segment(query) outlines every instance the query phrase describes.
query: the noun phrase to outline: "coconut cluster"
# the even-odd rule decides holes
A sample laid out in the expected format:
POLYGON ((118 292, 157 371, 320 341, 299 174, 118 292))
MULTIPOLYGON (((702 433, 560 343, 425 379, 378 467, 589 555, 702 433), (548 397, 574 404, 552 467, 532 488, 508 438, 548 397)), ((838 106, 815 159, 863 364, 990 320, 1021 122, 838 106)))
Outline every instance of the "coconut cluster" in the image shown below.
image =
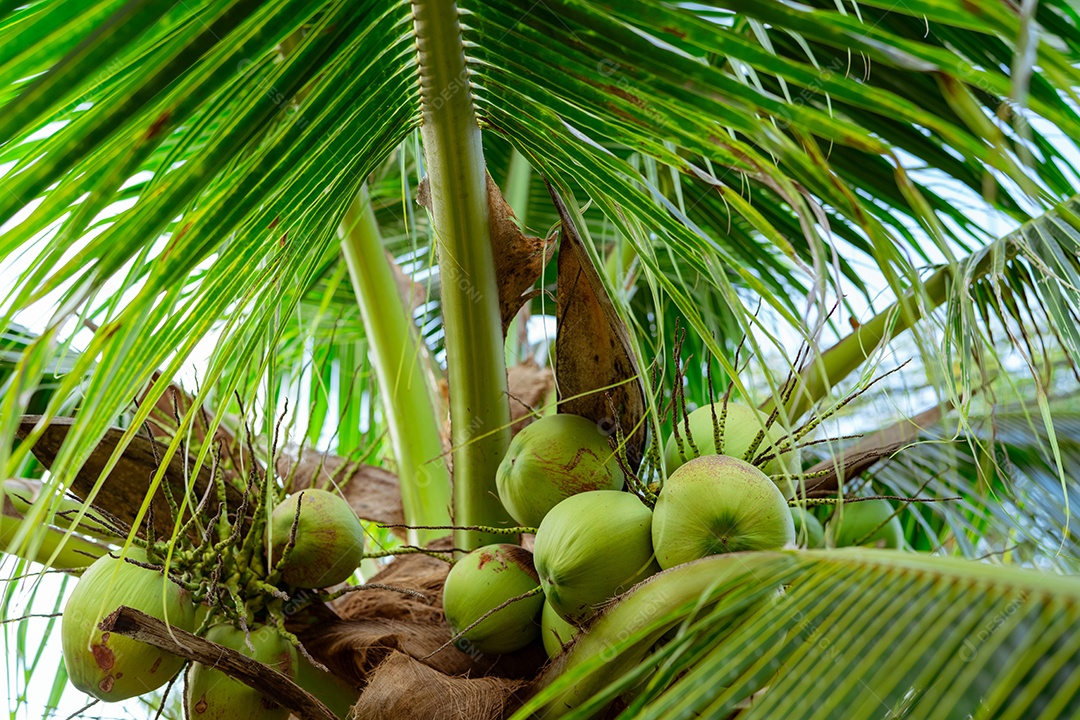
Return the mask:
POLYGON ((497 488, 504 507, 521 526, 536 528, 532 553, 518 545, 500 544, 480 548, 460 559, 448 575, 443 596, 445 615, 459 647, 484 653, 504 653, 524 648, 540 637, 549 657, 560 654, 612 599, 658 572, 715 554, 858 544, 898 547, 903 533, 888 501, 853 502, 841 509, 824 529, 814 511, 791 500, 800 466, 798 452, 782 430, 767 427, 769 419, 754 408, 727 402, 696 410, 687 417, 690 434, 670 437, 665 449, 669 476, 640 494, 623 489, 628 479, 606 435, 587 418, 563 414, 541 418, 516 435, 497 472, 497 488))
MULTIPOLYGON (((578 416, 562 414, 540 418, 515 437, 497 472, 497 487, 505 508, 522 526, 536 528, 532 553, 514 545, 494 545, 474 551, 454 564, 444 587, 444 611, 457 642, 480 652, 507 652, 523 648, 540 636, 549 657, 559 653, 614 598, 663 569, 718 553, 782 548, 795 542, 794 519, 783 490, 765 472, 739 457, 716 454, 710 416, 707 434, 698 414, 691 417, 691 429, 699 428, 698 457, 681 457, 650 508, 645 499, 623 489, 627 479, 609 439, 592 421, 578 416)), ((746 455, 764 421, 751 409, 728 404, 729 432, 720 438, 723 449, 746 455)), ((783 473, 792 455, 784 453, 764 464, 783 473)), ((773 433, 760 444, 762 454, 780 445, 781 436, 773 433)), ((669 444, 669 453, 679 454, 675 444, 669 444)))
MULTIPOLYGON (((106 554, 85 570, 65 605, 61 626, 65 666, 74 687, 103 701, 120 701, 160 689, 187 664, 181 657, 115 633, 102 632, 98 624, 121 605, 131 607, 166 622, 170 627, 199 634, 211 641, 244 654, 313 689, 327 684, 329 675, 303 660, 300 642, 284 628, 284 602, 300 608, 305 600, 331 597, 323 589, 343 583, 354 573, 364 556, 364 530, 354 511, 342 497, 324 490, 307 489, 279 501, 271 514, 244 518, 242 511, 230 515, 222 505, 203 536, 217 530, 217 542, 192 543, 184 532, 175 547, 161 541, 135 536, 135 546, 121 555, 106 554)), ((272 698, 265 697, 214 668, 191 663, 185 688, 189 719, 285 720, 291 714, 272 698)), ((264 477, 261 486, 249 486, 248 492, 261 502, 278 487, 264 477)), ((341 697, 339 687, 329 694, 341 697)), ((113 541, 122 536, 118 527, 113 541)))
POLYGON ((611 490, 591 490, 567 497, 544 515, 536 532, 533 551, 507 543, 478 548, 457 561, 448 575, 443 591, 443 609, 458 647, 468 652, 505 653, 522 649, 542 636, 545 650, 554 657, 596 613, 603 604, 661 569, 655 561, 651 537, 652 511, 634 494, 611 490))
POLYGON ((504 653, 524 648, 541 636, 549 655, 555 655, 604 603, 660 569, 655 561, 650 533, 652 511, 636 496, 622 491, 626 477, 606 436, 591 419, 562 413, 541 418, 516 435, 498 469, 497 484, 500 499, 510 515, 523 526, 537 528, 533 552, 508 543, 480 548, 457 561, 449 574, 443 590, 444 612, 460 648, 486 653, 504 653))

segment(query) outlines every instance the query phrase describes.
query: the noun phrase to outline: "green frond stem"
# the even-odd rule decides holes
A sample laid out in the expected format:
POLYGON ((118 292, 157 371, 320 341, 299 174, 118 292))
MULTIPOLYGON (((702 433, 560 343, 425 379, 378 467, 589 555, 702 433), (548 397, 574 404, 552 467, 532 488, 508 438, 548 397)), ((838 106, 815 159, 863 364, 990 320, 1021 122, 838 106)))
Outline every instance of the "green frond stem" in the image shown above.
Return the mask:
POLYGON ((516 149, 513 149, 510 157, 507 181, 504 193, 504 198, 516 215, 522 228, 524 228, 529 206, 530 189, 532 180, 532 168, 527 158, 516 149))
MULTIPOLYGON (((369 342, 370 357, 378 378, 381 399, 398 474, 406 523, 413 525, 437 525, 450 523, 451 488, 450 475, 444 459, 435 391, 425 370, 422 340, 402 299, 385 251, 366 186, 348 208, 341 228, 342 248, 369 342)), ((441 533, 409 528, 408 537, 410 544, 423 545, 439 537, 441 533)))
POLYGON ((750 574, 760 578, 761 593, 769 593, 793 575, 797 564, 794 557, 772 552, 772 562, 749 567, 733 554, 718 555, 662 572, 641 583, 620 598, 581 634, 569 651, 554 662, 539 680, 539 692, 514 718, 528 717, 533 711, 544 718, 559 718, 598 695, 604 688, 638 665, 662 636, 696 611, 706 607, 731 588, 737 586, 750 574), (576 680, 573 684, 559 681, 561 677, 576 680))
MULTIPOLYGON (((462 525, 506 525, 511 521, 498 499, 495 481, 496 470, 509 445, 511 424, 504 351, 495 268, 488 223, 485 168, 480 130, 477 124, 456 3, 439 0, 418 0, 413 4, 422 102, 422 136, 431 201, 431 216, 438 247, 450 398, 454 477, 454 523, 462 525)), ((494 536, 463 530, 455 532, 455 546, 470 549, 492 542, 494 536)))
POLYGON ((1035 717, 1040 706, 1055 704, 1041 717, 1062 717, 1080 704, 1080 684, 1063 680, 1074 677, 1079 644, 1073 632, 1080 591, 1075 578, 948 557, 864 548, 821 550, 723 554, 688 563, 649 578, 612 603, 540 677, 537 693, 511 718, 595 717, 627 689, 636 695, 624 713, 629 717, 730 717, 743 700, 753 696, 759 717, 869 717, 878 709, 913 699, 919 704, 909 716, 927 717, 931 709, 948 709, 947 716, 964 717, 988 708, 991 715, 1009 705, 1017 717, 1035 717), (681 624, 679 635, 646 660, 663 634, 681 624), (811 711, 805 700, 811 687, 822 688, 811 711), (957 678, 951 688, 941 689, 941 677, 957 678), (1014 670, 1040 667, 1040 675, 1014 670))
POLYGON ((14 555, 23 559, 48 565, 54 568, 65 570, 81 570, 109 551, 107 547, 77 535, 70 534, 51 526, 39 527, 35 530, 20 533, 24 519, 6 514, 0 514, 0 552, 14 555))
MULTIPOLYGON (((511 153, 504 192, 504 198, 519 220, 519 224, 524 231, 528 212, 529 196, 532 177, 532 168, 527 158, 514 148, 511 153)), ((505 342, 505 358, 507 366, 519 361, 527 350, 527 330, 525 326, 528 316, 528 305, 525 305, 515 316, 507 330, 505 342)))
MULTIPOLYGON (((797 384, 787 403, 789 416, 796 419, 825 396, 837 384, 862 365, 883 342, 888 342, 910 328, 924 316, 947 301, 952 278, 959 267, 964 267, 969 263, 962 261, 957 265, 947 265, 937 270, 923 282, 917 292, 909 292, 831 347, 810 363, 795 381, 797 384)), ((965 274, 967 281, 972 282, 984 276, 992 269, 991 254, 986 252, 965 274)), ((762 412, 771 413, 776 405, 771 398, 760 406, 762 412)), ((1016 254, 1016 249, 1010 245, 1005 250, 1006 261, 1016 254)))

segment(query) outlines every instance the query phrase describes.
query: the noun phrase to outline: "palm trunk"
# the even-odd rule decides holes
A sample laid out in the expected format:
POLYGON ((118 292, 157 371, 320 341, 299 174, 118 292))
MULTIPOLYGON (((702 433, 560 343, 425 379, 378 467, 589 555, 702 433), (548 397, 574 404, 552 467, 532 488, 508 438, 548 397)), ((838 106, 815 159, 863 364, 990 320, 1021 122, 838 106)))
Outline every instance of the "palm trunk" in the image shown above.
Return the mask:
MULTIPOLYGON (((416 0, 413 5, 422 101, 422 132, 431 200, 431 213, 439 254, 450 397, 454 474, 454 522, 459 525, 501 525, 510 521, 496 494, 495 473, 510 440, 510 416, 496 277, 488 224, 485 169, 480 129, 476 121, 456 3, 445 0, 416 0)), ((469 549, 498 540, 498 536, 461 529, 454 534, 456 547, 469 549)))
MULTIPOLYGON (((342 248, 369 341, 370 353, 381 391, 381 397, 398 474, 406 523, 410 525, 447 525, 450 521, 451 487, 449 473, 443 454, 435 392, 424 369, 419 336, 407 307, 401 300, 397 284, 385 254, 378 227, 365 187, 348 208, 341 228, 342 248)), ((409 530, 409 543, 423 545, 444 533, 436 531, 409 530)))

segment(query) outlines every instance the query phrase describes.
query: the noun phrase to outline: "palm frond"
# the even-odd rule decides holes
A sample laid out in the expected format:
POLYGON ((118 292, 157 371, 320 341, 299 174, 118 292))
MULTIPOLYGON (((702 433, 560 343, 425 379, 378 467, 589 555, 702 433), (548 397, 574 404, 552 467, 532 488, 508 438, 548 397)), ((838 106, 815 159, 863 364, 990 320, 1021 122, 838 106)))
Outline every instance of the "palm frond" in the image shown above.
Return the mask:
MULTIPOLYGON (((1071 482, 1062 483, 1047 431, 1039 418, 1037 406, 1024 409, 1001 409, 987 415, 969 414, 963 433, 941 426, 926 428, 916 443, 900 452, 866 478, 878 492, 909 497, 962 497, 961 501, 909 508, 922 516, 917 518, 901 514, 911 525, 907 536, 921 549, 940 552, 951 547, 969 557, 1008 556, 1013 563, 1075 571, 1080 555, 1072 527, 1080 498, 1071 482)), ((1080 421, 1074 413, 1055 405, 1053 428, 1064 467, 1073 468, 1080 459, 1080 421)))
MULTIPOLYGON (((397 146, 415 122, 415 88, 406 72, 387 72, 383 61, 409 50, 400 24, 408 19, 406 7, 356 9, 340 1, 299 13, 280 25, 272 22, 286 6, 249 8, 253 14, 201 61, 200 70, 167 87, 181 72, 140 74, 116 79, 118 97, 139 98, 141 93, 163 93, 153 108, 102 123, 125 104, 102 101, 49 138, 48 162, 34 163, 7 178, 19 192, 7 195, 7 217, 19 206, 15 202, 64 177, 38 208, 3 236, 11 249, 59 220, 63 223, 9 294, 7 307, 15 311, 56 290, 60 311, 36 350, 44 356, 61 322, 83 306, 102 326, 82 357, 100 359, 86 392, 89 399, 54 470, 59 483, 85 460, 85 454, 159 367, 170 378, 197 342, 226 317, 222 338, 204 380, 209 388, 237 358, 257 358, 256 367, 266 367, 283 326, 326 253, 336 247, 336 229, 347 198, 354 196, 364 176, 397 146), (175 135, 179 150, 158 156, 136 202, 88 243, 79 236, 97 210, 85 204, 111 201, 111 192, 145 161, 124 164, 122 149, 133 145, 125 126, 147 146, 156 148, 160 136, 175 135), (270 49, 306 20, 310 33, 286 59, 276 62, 270 49), (94 302, 105 283, 122 271, 121 291, 132 299, 118 305, 119 293, 94 302), (64 188, 90 195, 70 211, 64 188), (57 268, 60 255, 78 248, 77 259, 57 268), (111 132, 95 144, 92 124, 111 132), (303 88, 302 104, 289 106, 303 88)), ((84 86, 93 73, 55 68, 73 90, 84 86)), ((16 395, 5 396, 4 423, 9 426, 19 415, 16 395)), ((149 40, 133 31, 113 34, 136 50, 149 40)), ((194 47, 201 34, 193 30, 183 41, 194 47)), ((233 375, 224 394, 229 396, 241 378, 233 375)), ((188 12, 187 25, 202 27, 199 17, 188 12)), ((147 409, 136 415, 136 428, 147 409)))
POLYGON ((1080 643, 1070 628, 1080 611, 1080 586, 1075 579, 946 559, 863 549, 731 554, 698 561, 653 577, 613 604, 555 666, 546 687, 515 718, 544 707, 547 717, 592 718, 620 696, 618 717, 803 718, 870 717, 900 718, 1007 717, 1042 718, 1070 717, 1080 710, 1080 687, 1076 673, 1080 643))

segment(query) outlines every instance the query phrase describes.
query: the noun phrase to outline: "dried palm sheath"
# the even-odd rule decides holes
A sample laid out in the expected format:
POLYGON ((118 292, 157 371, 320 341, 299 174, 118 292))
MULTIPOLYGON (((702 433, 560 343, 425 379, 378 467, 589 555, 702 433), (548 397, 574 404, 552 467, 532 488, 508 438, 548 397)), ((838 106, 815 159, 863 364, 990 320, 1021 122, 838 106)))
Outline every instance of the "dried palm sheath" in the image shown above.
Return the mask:
POLYGON ((499 657, 465 652, 451 645, 444 647, 451 637, 441 609, 441 590, 450 565, 438 559, 422 555, 398 557, 370 582, 422 592, 426 599, 385 590, 362 591, 345 596, 336 603, 332 613, 328 607, 311 626, 297 631, 308 650, 339 676, 363 689, 355 711, 358 718, 393 718, 397 720, 432 720, 468 718, 495 719, 510 713, 522 700, 528 681, 536 676, 546 657, 537 647, 499 657))

